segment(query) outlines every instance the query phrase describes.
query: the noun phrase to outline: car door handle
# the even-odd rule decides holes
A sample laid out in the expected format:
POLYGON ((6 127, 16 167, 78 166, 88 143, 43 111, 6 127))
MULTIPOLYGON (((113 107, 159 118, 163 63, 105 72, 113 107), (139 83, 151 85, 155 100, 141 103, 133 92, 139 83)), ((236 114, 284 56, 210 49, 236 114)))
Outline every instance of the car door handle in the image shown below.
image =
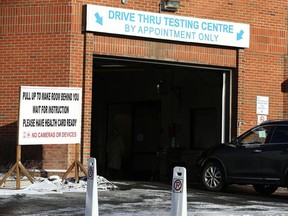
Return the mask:
POLYGON ((252 152, 257 153, 261 153, 263 151, 259 149, 257 149, 252 152))

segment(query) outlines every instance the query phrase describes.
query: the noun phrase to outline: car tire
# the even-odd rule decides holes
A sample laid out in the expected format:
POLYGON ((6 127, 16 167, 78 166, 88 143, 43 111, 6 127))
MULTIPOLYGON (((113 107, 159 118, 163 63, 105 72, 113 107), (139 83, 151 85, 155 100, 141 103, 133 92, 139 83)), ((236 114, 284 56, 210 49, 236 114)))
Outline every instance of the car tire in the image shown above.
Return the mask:
POLYGON ((252 186, 254 187, 252 188, 256 189, 254 190, 261 194, 268 195, 269 195, 275 192, 278 188, 279 187, 275 185, 271 185, 267 184, 269 185, 261 184, 256 184, 252 186))
POLYGON ((217 163, 213 162, 210 162, 205 165, 203 170, 202 173, 202 181, 206 189, 210 191, 216 191, 218 192, 224 190, 226 186, 223 168, 217 163))

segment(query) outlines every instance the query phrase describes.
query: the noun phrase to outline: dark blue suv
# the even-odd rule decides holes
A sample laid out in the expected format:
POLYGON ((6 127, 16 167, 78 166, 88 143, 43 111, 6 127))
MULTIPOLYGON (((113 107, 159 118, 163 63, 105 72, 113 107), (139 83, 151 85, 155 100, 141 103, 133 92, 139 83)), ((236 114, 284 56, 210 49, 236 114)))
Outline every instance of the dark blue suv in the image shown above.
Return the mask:
POLYGON ((276 191, 278 187, 288 187, 288 119, 285 120, 273 120, 267 121, 249 130, 240 136, 233 139, 231 143, 225 144, 220 144, 207 150, 202 153, 197 162, 201 177, 202 182, 206 189, 213 191, 222 191, 230 184, 252 184, 256 191, 263 194, 271 194, 276 191))

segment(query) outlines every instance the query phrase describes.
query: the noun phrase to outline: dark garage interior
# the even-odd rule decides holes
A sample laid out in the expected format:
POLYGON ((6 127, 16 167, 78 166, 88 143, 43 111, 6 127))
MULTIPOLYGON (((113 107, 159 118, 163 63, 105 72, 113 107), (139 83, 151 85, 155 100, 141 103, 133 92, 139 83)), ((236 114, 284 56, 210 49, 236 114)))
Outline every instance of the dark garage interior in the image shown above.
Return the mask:
POLYGON ((125 146, 118 178, 128 180, 152 180, 167 181, 171 177, 174 166, 184 166, 187 170, 188 181, 192 181, 196 174, 195 161, 201 151, 206 148, 222 141, 227 135, 229 109, 230 81, 229 74, 230 70, 220 68, 198 67, 194 65, 120 58, 114 58, 99 56, 94 56, 93 67, 93 95, 91 135, 91 156, 97 158, 98 171, 100 175, 107 176, 107 144, 113 128, 117 128, 125 146))

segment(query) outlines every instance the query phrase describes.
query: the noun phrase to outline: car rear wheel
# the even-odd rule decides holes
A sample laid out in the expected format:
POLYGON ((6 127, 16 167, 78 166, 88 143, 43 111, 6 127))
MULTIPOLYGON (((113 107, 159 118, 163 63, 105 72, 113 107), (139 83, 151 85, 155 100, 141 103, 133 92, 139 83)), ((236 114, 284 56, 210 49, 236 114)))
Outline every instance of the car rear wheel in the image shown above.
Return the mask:
POLYGON ((206 189, 210 190, 211 191, 222 191, 225 187, 226 186, 225 183, 224 172, 222 168, 218 163, 210 162, 205 165, 205 166, 202 173, 202 181, 206 189))
POLYGON ((278 186, 274 185, 266 185, 256 184, 254 185, 253 186, 253 187, 257 192, 262 194, 269 195, 275 192, 278 188, 278 186))

